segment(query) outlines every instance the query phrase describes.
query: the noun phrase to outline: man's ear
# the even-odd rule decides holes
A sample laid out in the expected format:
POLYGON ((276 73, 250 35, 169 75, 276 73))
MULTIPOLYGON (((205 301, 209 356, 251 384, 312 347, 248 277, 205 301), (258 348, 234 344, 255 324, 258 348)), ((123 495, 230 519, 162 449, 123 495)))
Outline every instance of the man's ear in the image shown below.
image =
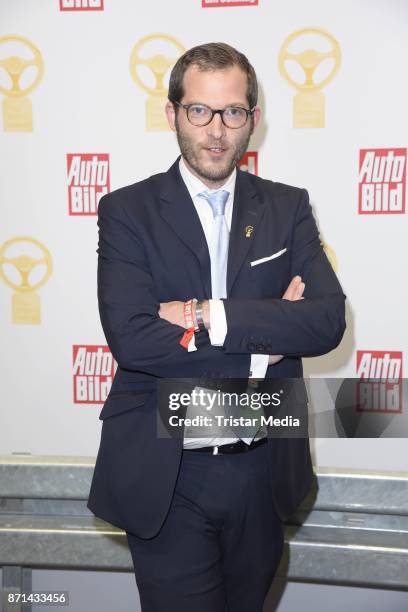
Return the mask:
POLYGON ((173 103, 168 100, 165 106, 165 110, 169 125, 171 129, 171 130, 175 131, 176 130, 175 123, 175 109, 173 103))
POLYGON ((260 119, 261 115, 261 110, 257 105, 254 109, 253 116, 252 114, 253 120, 253 126, 251 131, 251 135, 253 133, 260 119))

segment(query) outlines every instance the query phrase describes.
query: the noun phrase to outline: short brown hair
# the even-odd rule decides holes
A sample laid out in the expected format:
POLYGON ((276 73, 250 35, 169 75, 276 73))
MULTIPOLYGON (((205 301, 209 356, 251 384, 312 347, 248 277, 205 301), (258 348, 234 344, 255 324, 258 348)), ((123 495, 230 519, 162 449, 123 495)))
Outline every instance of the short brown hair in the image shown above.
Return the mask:
POLYGON ((191 48, 178 59, 172 70, 170 77, 168 97, 170 101, 180 102, 184 94, 183 80, 186 71, 189 66, 194 65, 198 66, 199 70, 204 71, 222 70, 236 65, 244 71, 247 77, 247 97, 250 110, 256 105, 258 96, 258 88, 256 74, 254 69, 248 60, 245 55, 226 43, 208 43, 191 48))

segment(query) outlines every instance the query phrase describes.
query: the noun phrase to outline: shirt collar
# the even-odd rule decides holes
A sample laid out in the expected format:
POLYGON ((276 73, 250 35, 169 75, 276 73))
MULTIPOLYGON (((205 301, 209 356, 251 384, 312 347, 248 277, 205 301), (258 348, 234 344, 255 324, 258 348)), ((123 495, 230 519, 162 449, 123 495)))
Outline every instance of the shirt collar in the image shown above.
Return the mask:
POLYGON ((210 189, 197 177, 189 170, 182 157, 180 157, 179 166, 180 173, 186 185, 191 197, 193 198, 204 191, 212 193, 221 189, 228 191, 230 195, 234 193, 236 178, 236 169, 235 167, 223 185, 217 189, 210 189))

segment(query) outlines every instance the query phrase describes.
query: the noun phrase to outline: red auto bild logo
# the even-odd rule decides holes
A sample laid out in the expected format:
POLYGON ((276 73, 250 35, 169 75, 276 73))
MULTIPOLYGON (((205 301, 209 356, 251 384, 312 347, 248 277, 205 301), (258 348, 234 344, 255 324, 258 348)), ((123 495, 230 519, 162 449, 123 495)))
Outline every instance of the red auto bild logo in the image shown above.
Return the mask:
POLYGON ((110 351, 108 346, 100 345, 73 345, 73 391, 74 403, 97 404, 104 403, 110 390, 115 372, 116 364, 110 351))
POLYGON ((68 185, 69 215, 82 216, 96 215, 100 199, 104 195, 110 191, 109 154, 67 154, 67 175, 68 185))
POLYGON ((60 11, 97 11, 104 10, 104 0, 60 0, 60 11))
POLYGON ((389 148, 387 149, 366 149, 360 150, 359 169, 359 214, 405 214, 406 184, 406 170, 407 148, 389 148))
POLYGON ((219 7, 224 7, 228 6, 232 7, 243 6, 256 6, 259 4, 259 0, 202 0, 202 8, 219 7))
POLYGON ((356 367, 357 371, 357 376, 360 380, 357 386, 357 410, 367 412, 378 412, 397 413, 402 411, 402 352, 398 351, 366 351, 358 350, 356 367))
POLYGON ((258 152, 254 151, 247 151, 241 159, 238 165, 241 170, 247 171, 253 174, 258 175, 258 152))

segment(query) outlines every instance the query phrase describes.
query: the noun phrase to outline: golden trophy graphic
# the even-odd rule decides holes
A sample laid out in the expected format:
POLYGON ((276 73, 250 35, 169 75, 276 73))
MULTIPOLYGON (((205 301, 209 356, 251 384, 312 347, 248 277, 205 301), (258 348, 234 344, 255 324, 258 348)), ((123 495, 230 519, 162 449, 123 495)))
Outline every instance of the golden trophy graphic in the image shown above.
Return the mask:
POLYGON ((41 321, 41 310, 40 297, 35 291, 44 285, 48 280, 52 272, 52 261, 50 252, 41 242, 29 237, 17 237, 5 242, 0 248, 0 277, 5 284, 16 291, 12 297, 12 322, 18 324, 30 324, 39 325, 41 321), (6 256, 6 251, 21 251, 22 249, 26 252, 40 251, 41 255, 37 258, 27 254, 15 255, 11 253, 6 256), (41 264, 46 272, 38 279, 32 279, 34 269, 41 264), (16 244, 20 246, 15 249, 16 244))
MULTIPOLYGON (((341 61, 341 54, 339 43, 330 33, 319 28, 312 28, 298 30, 289 35, 281 47, 278 58, 279 70, 284 79, 299 92, 295 95, 293 103, 293 128, 314 128, 325 127, 325 96, 320 90, 332 80, 339 69, 341 61), (299 52, 289 49, 292 45, 299 46, 301 37, 305 37, 307 42, 312 38, 323 38, 324 42, 330 46, 330 50, 324 52, 309 47, 299 52), (288 62, 294 63, 300 65, 304 79, 303 83, 293 77, 288 70, 288 62), (327 60, 331 60, 331 69, 326 75, 323 69, 323 62, 328 64, 327 60), (316 81, 316 73, 320 73, 322 78, 316 81)), ((300 68, 296 65, 296 77, 300 68)))
POLYGON ((3 85, 4 79, 0 80, 0 90, 5 96, 3 103, 3 123, 5 131, 33 131, 32 105, 31 100, 26 97, 38 84, 43 76, 44 64, 39 50, 34 44, 24 37, 17 35, 0 36, 0 47, 6 45, 23 45, 33 56, 29 59, 15 55, 11 55, 4 58, 0 58, 0 67, 6 72, 10 86, 3 85), (33 66, 37 68, 37 73, 32 81, 30 85, 22 86, 23 74, 26 70, 33 66))
POLYGON ((338 268, 337 257, 333 249, 324 241, 322 241, 321 244, 332 267, 335 272, 337 272, 338 268))
POLYGON ((168 91, 164 83, 164 79, 168 71, 185 51, 180 42, 172 36, 165 34, 156 33, 147 36, 139 40, 134 47, 131 53, 130 60, 130 73, 135 83, 150 95, 146 101, 146 129, 149 131, 165 131, 170 129, 167 120, 164 109, 167 98, 168 91), (177 49, 177 57, 172 57, 159 53, 146 58, 140 57, 140 52, 142 48, 153 41, 170 44, 177 49), (144 76, 150 77, 152 72, 155 80, 155 86, 149 85, 141 78, 141 74, 137 71, 140 65, 144 70, 144 76))

